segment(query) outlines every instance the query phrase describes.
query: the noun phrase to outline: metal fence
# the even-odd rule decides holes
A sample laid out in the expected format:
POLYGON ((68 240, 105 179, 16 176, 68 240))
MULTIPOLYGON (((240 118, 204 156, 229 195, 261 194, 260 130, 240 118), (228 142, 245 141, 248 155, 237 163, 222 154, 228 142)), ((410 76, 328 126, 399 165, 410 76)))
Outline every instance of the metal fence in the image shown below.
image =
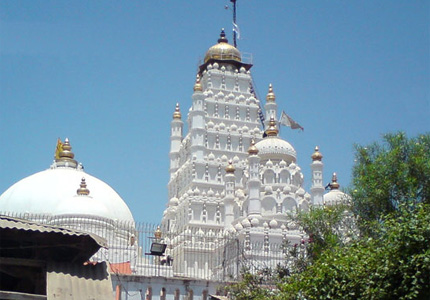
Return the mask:
POLYGON ((226 235, 223 230, 204 232, 198 228, 190 228, 180 233, 167 231, 160 227, 161 237, 156 234, 158 226, 154 224, 116 221, 94 217, 70 215, 55 216, 28 214, 15 214, 7 213, 8 216, 32 220, 40 223, 54 225, 79 230, 96 234, 106 239, 108 243, 108 249, 100 249, 91 259, 97 261, 106 261, 110 264, 112 273, 135 275, 201 279, 224 281, 233 281, 238 280, 242 269, 258 272, 265 269, 272 269, 279 265, 288 267, 295 260, 306 255, 304 245, 289 245, 286 240, 282 243, 252 242, 231 234, 226 235), (166 245, 165 255, 161 256, 151 255, 151 245, 155 242, 166 245))

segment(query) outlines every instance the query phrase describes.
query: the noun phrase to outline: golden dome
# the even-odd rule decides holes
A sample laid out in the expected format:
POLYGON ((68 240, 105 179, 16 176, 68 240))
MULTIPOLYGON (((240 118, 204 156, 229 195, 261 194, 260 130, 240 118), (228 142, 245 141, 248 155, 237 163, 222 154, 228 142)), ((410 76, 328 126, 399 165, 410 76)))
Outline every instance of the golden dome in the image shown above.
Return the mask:
POLYGON ((269 124, 269 126, 265 133, 266 133, 267 136, 277 136, 278 134, 278 130, 276 126, 276 120, 275 122, 273 115, 270 119, 269 124))
POLYGON ((335 189, 339 189, 340 186, 338 182, 337 181, 337 175, 338 174, 334 173, 333 172, 332 181, 330 184, 330 188, 331 190, 335 189))
POLYGON ((77 194, 80 195, 89 195, 90 192, 88 188, 87 190, 87 186, 86 183, 85 178, 82 178, 80 186, 81 187, 77 190, 77 194))
POLYGON ((319 151, 319 147, 317 146, 315 147, 315 151, 311 156, 312 160, 315 161, 321 161, 323 157, 323 156, 319 151))
POLYGON ((229 163, 227 167, 226 168, 226 172, 229 173, 234 173, 235 171, 235 167, 233 165, 232 161, 229 161, 229 163))
POLYGON ((249 148, 248 149, 248 154, 251 155, 257 155, 259 151, 258 150, 256 146, 255 147, 255 142, 253 138, 251 141, 251 144, 249 148))
POLYGON ((266 101, 269 102, 274 102, 276 98, 274 93, 273 90, 272 84, 269 84, 269 88, 268 93, 266 96, 266 101))
POLYGON ((199 74, 197 74, 196 79, 196 80, 193 90, 196 91, 201 91, 203 90, 202 86, 200 82, 200 78, 199 74))
POLYGON ((181 111, 180 113, 179 103, 176 103, 175 113, 174 111, 173 115, 173 119, 181 119, 181 111))
POLYGON ((217 44, 209 48, 209 49, 206 53, 204 60, 205 63, 209 61, 210 59, 223 60, 235 60, 233 61, 241 62, 241 55, 239 50, 233 46, 229 44, 227 39, 225 35, 224 29, 222 29, 220 36, 220 37, 217 44))

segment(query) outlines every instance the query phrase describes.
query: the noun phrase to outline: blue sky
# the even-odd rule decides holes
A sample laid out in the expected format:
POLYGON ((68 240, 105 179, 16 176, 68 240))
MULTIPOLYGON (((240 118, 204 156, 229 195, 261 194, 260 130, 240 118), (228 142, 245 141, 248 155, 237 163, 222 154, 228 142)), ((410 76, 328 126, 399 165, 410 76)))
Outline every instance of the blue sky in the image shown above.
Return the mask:
MULTIPOLYGON (((69 137, 77 160, 83 163, 87 172, 103 180, 115 188, 131 208, 136 220, 155 223, 160 221, 167 199, 169 135, 171 118, 176 102, 180 102, 183 112, 188 111, 197 67, 206 50, 216 42, 221 28, 225 27, 231 41, 231 12, 223 7, 231 3, 227 0, 152 1, 16 1, 1 0, 0 8, 0 194, 18 180, 49 167, 52 161, 57 138, 69 137)), ((334 1, 238 0, 238 23, 243 38, 237 42, 241 52, 252 53, 254 67, 252 72, 260 97, 264 99, 269 82, 273 84, 279 108, 284 110, 306 129, 301 133, 283 128, 281 135, 295 147, 298 153, 298 163, 304 172, 306 190, 310 187, 309 158, 317 144, 323 154, 325 182, 329 182, 332 172, 337 172, 341 186, 349 185, 354 158, 353 143, 366 144, 380 139, 382 134, 402 130, 411 136, 430 131, 430 1, 334 1)))

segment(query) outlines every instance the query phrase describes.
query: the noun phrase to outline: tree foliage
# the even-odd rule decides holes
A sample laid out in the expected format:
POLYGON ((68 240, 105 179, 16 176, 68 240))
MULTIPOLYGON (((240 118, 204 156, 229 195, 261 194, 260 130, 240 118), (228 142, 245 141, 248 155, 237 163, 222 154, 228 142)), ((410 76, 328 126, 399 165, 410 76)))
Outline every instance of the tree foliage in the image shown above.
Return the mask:
POLYGON ((326 250, 345 243, 346 232, 353 233, 350 222, 345 222, 350 220, 350 216, 346 212, 351 208, 346 205, 336 205, 338 206, 312 207, 309 212, 299 214, 298 221, 309 237, 308 252, 309 255, 308 260, 315 260, 326 250))
POLYGON ((368 146, 356 146, 356 162, 353 170, 352 195, 354 202, 355 212, 361 217, 363 221, 379 221, 381 217, 396 210, 401 203, 409 202, 418 203, 430 203, 430 134, 419 135, 418 137, 409 139, 404 133, 384 134, 382 143, 375 143, 368 146))
POLYGON ((397 214, 392 214, 384 218, 380 227, 376 229, 378 238, 367 237, 363 239, 346 246, 337 246, 331 249, 327 249, 307 270, 288 279, 287 283, 281 285, 277 299, 417 299, 430 299, 430 205, 418 204, 414 209, 402 205, 397 214))

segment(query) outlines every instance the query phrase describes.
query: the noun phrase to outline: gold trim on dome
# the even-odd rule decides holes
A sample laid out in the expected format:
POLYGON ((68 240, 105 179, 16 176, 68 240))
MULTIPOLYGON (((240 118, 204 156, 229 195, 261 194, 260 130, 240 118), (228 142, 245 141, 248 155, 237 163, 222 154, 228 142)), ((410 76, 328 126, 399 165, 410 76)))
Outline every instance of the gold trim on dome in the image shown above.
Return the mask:
POLYGON ((258 148, 255 146, 255 142, 253 138, 251 141, 250 147, 248 149, 248 154, 251 155, 257 155, 259 151, 258 152, 258 148))
POLYGON ((241 55, 239 50, 233 46, 229 44, 227 39, 225 35, 224 29, 222 29, 220 36, 218 40, 218 44, 215 45, 209 48, 209 49, 206 53, 204 60, 205 63, 209 61, 210 59, 221 60, 235 60, 233 61, 241 62, 241 55))
POLYGON ((279 131, 278 130, 276 126, 276 122, 273 116, 270 118, 269 125, 269 126, 267 130, 266 131, 266 135, 269 136, 277 136, 279 131))
POLYGON ((196 92, 197 91, 201 91, 203 90, 200 80, 200 75, 198 74, 197 73, 196 80, 193 90, 196 92))
POLYGON ((235 172, 235 168, 231 160, 227 163, 229 163, 226 168, 227 169, 225 169, 227 173, 231 173, 230 174, 235 172))
POLYGON ((179 106, 179 103, 176 103, 175 111, 174 111, 173 115, 173 119, 181 119, 181 114, 179 106))
POLYGON ((266 101, 269 102, 274 102, 276 98, 275 94, 274 94, 272 85, 270 82, 269 87, 268 94, 266 96, 266 101))
POLYGON ((338 174, 334 173, 333 172, 332 181, 330 185, 330 189, 332 190, 335 189, 339 189, 340 186, 338 182, 337 181, 337 175, 338 174))
POLYGON ((90 193, 89 189, 87 189, 87 187, 86 183, 85 178, 82 178, 81 182, 80 187, 77 191, 77 194, 80 195, 89 195, 90 193))
POLYGON ((321 161, 323 157, 323 156, 319 151, 319 147, 317 146, 315 147, 315 151, 311 156, 312 160, 315 161, 321 161))

